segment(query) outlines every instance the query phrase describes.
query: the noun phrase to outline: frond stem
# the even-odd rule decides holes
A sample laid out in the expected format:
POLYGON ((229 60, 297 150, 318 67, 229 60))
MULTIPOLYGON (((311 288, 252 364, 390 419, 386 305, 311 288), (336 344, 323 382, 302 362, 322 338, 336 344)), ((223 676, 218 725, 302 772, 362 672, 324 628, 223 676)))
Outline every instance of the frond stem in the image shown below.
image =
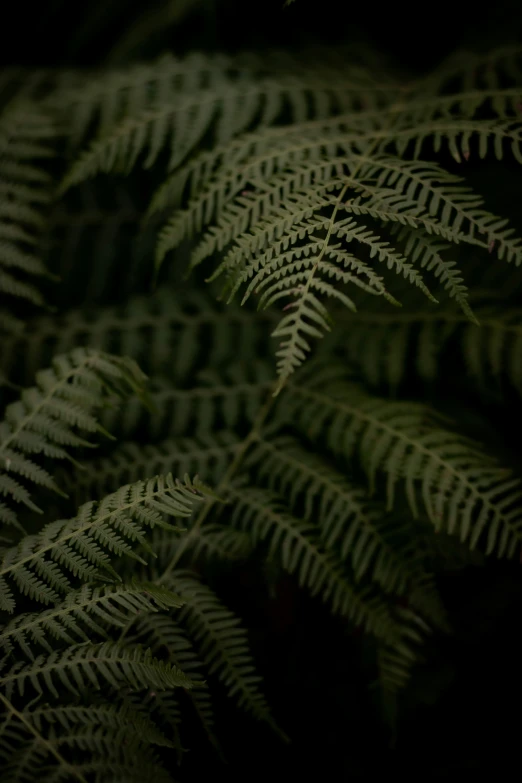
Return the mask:
MULTIPOLYGON (((234 457, 226 471, 216 490, 216 496, 221 496, 227 488, 229 483, 239 468, 250 445, 259 438, 261 429, 275 402, 275 392, 271 390, 266 400, 257 415, 250 431, 238 448, 234 457)), ((181 539, 180 544, 169 564, 168 564, 158 582, 160 584, 166 581, 175 568, 189 545, 196 536, 218 498, 209 498, 205 503, 189 532, 181 539)), ((278 386, 279 380, 274 385, 274 390, 278 386)))

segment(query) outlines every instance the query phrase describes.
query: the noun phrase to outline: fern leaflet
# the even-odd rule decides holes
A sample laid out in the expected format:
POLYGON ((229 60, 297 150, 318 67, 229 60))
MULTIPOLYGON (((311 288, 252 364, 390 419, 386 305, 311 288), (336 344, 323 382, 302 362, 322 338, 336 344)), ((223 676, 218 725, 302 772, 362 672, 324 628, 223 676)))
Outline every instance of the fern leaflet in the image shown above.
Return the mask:
POLYGON ((25 536, 19 544, 3 552, 0 567, 0 608, 12 613, 17 603, 8 582, 14 583, 20 592, 42 603, 51 603, 59 600, 60 594, 71 589, 73 577, 86 581, 96 577, 101 571, 117 579, 117 574, 111 566, 111 553, 118 556, 125 555, 139 561, 145 561, 133 551, 137 543, 150 553, 150 548, 146 543, 146 529, 158 526, 173 529, 162 516, 186 517, 191 514, 194 503, 200 501, 209 491, 197 481, 191 482, 187 476, 182 484, 168 475, 124 486, 98 503, 92 501, 83 505, 72 520, 50 522, 36 535, 25 536))

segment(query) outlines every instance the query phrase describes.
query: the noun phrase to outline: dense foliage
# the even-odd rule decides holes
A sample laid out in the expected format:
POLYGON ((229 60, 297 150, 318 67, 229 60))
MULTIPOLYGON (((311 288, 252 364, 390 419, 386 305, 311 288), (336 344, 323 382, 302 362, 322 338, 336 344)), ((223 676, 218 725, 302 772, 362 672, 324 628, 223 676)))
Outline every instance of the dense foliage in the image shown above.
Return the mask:
MULTIPOLYGON (((202 3, 165 3, 161 24, 139 15, 101 67, 5 70, 0 85, 0 276, 2 324, 0 458, 0 781, 124 781, 201 779, 212 747, 211 769, 236 753, 232 725, 261 756, 263 743, 285 743, 301 730, 289 706, 316 681, 352 699, 375 728, 364 740, 370 747, 400 737, 413 712, 435 699, 464 645, 480 638, 480 622, 462 626, 462 596, 476 584, 491 590, 475 612, 484 617, 496 589, 507 607, 520 607, 518 567, 522 557, 522 485, 514 421, 522 390, 521 238, 514 201, 522 157, 522 50, 514 46, 476 54, 455 54, 425 74, 407 74, 365 45, 218 54, 208 51, 133 61, 143 39, 192 18, 202 3), (303 648, 294 655, 304 688, 289 685, 288 639, 303 636, 319 656, 317 665, 303 648), (246 730, 231 706, 250 715, 246 730)), ((329 705, 342 738, 345 708, 329 705)), ((362 773, 361 759, 354 758, 345 773, 362 773)))

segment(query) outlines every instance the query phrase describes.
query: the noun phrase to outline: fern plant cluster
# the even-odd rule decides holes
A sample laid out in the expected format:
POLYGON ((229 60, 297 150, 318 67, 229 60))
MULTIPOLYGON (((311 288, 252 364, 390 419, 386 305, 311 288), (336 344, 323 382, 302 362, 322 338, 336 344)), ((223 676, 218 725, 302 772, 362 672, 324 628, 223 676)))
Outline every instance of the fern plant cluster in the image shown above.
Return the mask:
POLYGON ((345 626, 363 632, 388 719, 400 722, 401 695, 413 681, 433 638, 452 633, 451 609, 438 590, 443 571, 492 558, 521 560, 522 488, 516 456, 480 420, 481 401, 501 403, 521 391, 522 312, 517 301, 522 244, 513 226, 466 180, 467 169, 522 163, 520 50, 451 59, 427 77, 412 82, 380 71, 370 56, 324 53, 176 57, 95 73, 61 71, 10 84, 0 118, 0 282, 3 290, 1 391, 5 409, 0 427, 0 705, 1 781, 132 781, 177 779, 196 721, 220 758, 219 715, 214 708, 215 689, 286 739, 293 727, 281 726, 266 696, 249 642, 248 624, 221 595, 215 575, 252 567, 264 576, 267 595, 284 572, 345 626), (456 388, 446 368, 466 365, 456 388))

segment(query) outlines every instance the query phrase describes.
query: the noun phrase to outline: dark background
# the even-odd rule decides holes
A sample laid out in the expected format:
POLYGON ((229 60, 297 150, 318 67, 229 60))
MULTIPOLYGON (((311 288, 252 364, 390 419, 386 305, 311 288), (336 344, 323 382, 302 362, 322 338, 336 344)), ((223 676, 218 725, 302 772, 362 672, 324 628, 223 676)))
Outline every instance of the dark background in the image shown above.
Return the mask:
POLYGON ((401 63, 413 69, 429 68, 457 47, 487 48, 520 39, 522 28, 522 5, 516 0, 501 0, 482 4, 468 0, 439 0, 435 3, 345 2, 338 0, 298 0, 284 8, 282 0, 255 2, 232 0, 201 0, 197 2, 159 0, 91 0, 87 2, 67 2, 63 0, 43 0, 39 3, 15 2, 3 4, 0 36, 0 60, 3 64, 57 67, 100 64, 120 45, 139 18, 149 25, 146 43, 139 39, 136 46, 127 50, 134 57, 148 57, 168 46, 177 52, 196 49, 229 51, 298 46, 312 41, 333 44, 366 40, 401 63), (164 22, 164 9, 169 5, 178 10, 179 24, 169 28, 164 22))
MULTIPOLYGON (((225 775, 228 781, 289 780, 338 778, 355 781, 389 774, 408 779, 439 780, 481 774, 518 775, 518 749, 522 692, 520 624, 522 605, 522 583, 519 564, 492 563, 485 568, 443 575, 440 588, 450 604, 456 633, 451 639, 434 638, 429 660, 421 668, 404 700, 398 735, 394 739, 381 717, 378 701, 368 687, 372 673, 365 670, 364 641, 350 629, 330 618, 318 602, 308 599, 291 580, 281 582, 276 599, 266 599, 248 570, 221 587, 232 605, 248 618, 255 655, 266 682, 266 692, 278 722, 292 737, 292 743, 285 747, 270 732, 239 715, 224 698, 219 700, 218 731, 230 763, 223 773, 207 745, 196 743, 189 753, 181 779, 195 783, 213 774, 225 775)), ((167 4, 125 0, 94 0, 88 3, 47 0, 35 6, 21 1, 3 8, 0 35, 1 65, 56 68, 127 63, 129 59, 153 57, 166 48, 180 54, 188 50, 234 51, 300 47, 315 42, 327 45, 367 42, 397 65, 415 73, 431 68, 458 46, 481 50, 511 42, 522 42, 522 4, 505 0, 487 5, 474 2, 384 3, 299 0, 284 9, 282 0, 255 2, 232 0, 198 2, 171 27, 158 23, 154 12, 167 4), (132 45, 132 30, 143 14, 151 32, 145 40, 132 45)), ((521 415, 514 407, 504 412, 504 424, 521 415)))

